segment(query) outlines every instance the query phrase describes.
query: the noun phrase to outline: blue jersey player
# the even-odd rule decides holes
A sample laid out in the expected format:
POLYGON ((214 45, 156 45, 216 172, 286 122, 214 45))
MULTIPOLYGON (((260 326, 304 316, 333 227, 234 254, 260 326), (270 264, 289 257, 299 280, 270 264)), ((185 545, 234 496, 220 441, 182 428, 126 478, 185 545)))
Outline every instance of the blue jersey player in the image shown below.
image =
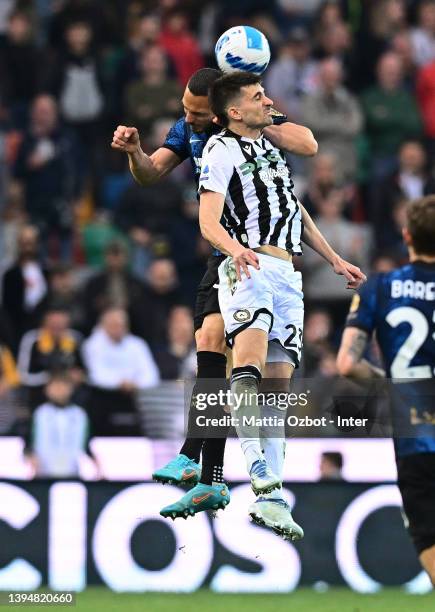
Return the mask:
MULTIPOLYGON (((162 146, 149 156, 143 153, 137 128, 119 125, 113 135, 112 148, 127 153, 131 173, 139 184, 145 185, 154 183, 169 173, 188 157, 193 167, 195 178, 199 177, 203 149, 209 137, 220 130, 213 121, 214 116, 209 107, 208 92, 211 85, 221 74, 218 70, 205 68, 194 73, 187 85, 183 95, 184 116, 175 123, 162 146)), ((184 516, 218 506, 230 499, 228 490, 222 481, 222 470, 225 439, 203 439, 195 426, 195 410, 190 410, 188 434, 179 455, 153 475, 157 481, 179 484, 195 484, 194 488, 178 502, 170 506, 162 513, 166 516, 184 516), (198 463, 202 451, 202 471, 198 463)), ((197 348, 197 382, 194 391, 198 392, 202 380, 221 380, 226 378, 226 367, 224 327, 219 308, 217 287, 218 279, 218 268, 224 257, 215 253, 208 261, 207 271, 199 286, 195 310, 195 336, 197 348)), ((317 152, 317 144, 310 129, 287 122, 278 116, 273 125, 266 127, 264 133, 276 146, 299 155, 310 156, 317 152)), ((319 232, 311 242, 314 249, 324 248, 324 241, 319 232)), ((350 274, 342 263, 333 264, 337 271, 351 281, 350 274)))
POLYGON ((435 291, 435 196, 428 196, 410 203, 407 212, 407 226, 402 233, 408 248, 410 263, 394 271, 377 275, 371 278, 355 297, 350 309, 337 360, 340 373, 355 379, 362 379, 386 376, 392 379, 391 405, 398 480, 410 533, 422 564, 435 586, 435 291), (385 371, 375 367, 363 358, 366 346, 374 332, 384 360, 385 371))

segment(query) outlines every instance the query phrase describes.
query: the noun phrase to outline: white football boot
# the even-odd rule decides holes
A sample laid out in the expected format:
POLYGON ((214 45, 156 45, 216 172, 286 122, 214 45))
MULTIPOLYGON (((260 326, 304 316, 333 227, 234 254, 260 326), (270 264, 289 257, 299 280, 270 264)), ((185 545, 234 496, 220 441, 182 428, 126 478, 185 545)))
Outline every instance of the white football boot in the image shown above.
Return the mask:
POLYGON ((304 531, 293 519, 289 505, 285 500, 277 498, 269 498, 259 497, 249 508, 249 514, 254 522, 259 525, 265 526, 270 528, 276 533, 285 539, 289 539, 293 541, 299 540, 304 537, 304 531))
POLYGON ((250 472, 251 485, 255 494, 257 495, 269 493, 275 489, 280 488, 282 484, 280 478, 275 475, 270 469, 265 460, 258 460, 253 463, 250 472))

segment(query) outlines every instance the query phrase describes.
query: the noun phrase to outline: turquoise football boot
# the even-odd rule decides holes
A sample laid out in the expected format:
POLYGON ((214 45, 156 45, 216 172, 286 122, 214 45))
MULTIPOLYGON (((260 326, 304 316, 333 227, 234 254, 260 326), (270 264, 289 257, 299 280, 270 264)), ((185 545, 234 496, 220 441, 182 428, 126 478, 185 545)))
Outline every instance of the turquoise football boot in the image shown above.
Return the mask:
POLYGON ((163 508, 159 513, 164 517, 173 519, 180 517, 186 518, 202 511, 224 509, 230 501, 230 494, 227 486, 222 483, 215 485, 210 485, 199 483, 178 501, 163 508))
POLYGON ((199 481, 201 473, 201 466, 193 460, 182 454, 179 454, 178 456, 156 471, 152 474, 152 478, 156 481, 161 483, 176 484, 183 486, 195 486, 199 481))

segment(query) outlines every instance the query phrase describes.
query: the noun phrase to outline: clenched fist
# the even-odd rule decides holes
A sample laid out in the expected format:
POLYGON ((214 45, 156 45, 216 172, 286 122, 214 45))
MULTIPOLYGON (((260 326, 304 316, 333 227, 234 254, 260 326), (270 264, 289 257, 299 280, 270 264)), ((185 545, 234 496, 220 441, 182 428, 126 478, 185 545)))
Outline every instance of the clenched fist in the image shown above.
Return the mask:
POLYGON ((128 153, 132 154, 136 152, 140 146, 140 140, 138 130, 134 127, 130 127, 119 125, 114 132, 113 139, 111 145, 112 148, 128 153))

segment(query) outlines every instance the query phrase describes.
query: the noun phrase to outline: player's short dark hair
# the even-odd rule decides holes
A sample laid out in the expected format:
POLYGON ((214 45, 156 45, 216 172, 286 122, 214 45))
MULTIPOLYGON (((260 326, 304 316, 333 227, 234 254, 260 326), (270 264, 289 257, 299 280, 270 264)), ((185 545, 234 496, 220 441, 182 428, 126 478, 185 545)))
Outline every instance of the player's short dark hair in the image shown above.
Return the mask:
POLYGON ((430 195, 410 202, 407 212, 407 220, 408 230, 411 236, 412 244, 416 254, 435 256, 435 195, 430 195))
POLYGON ((229 104, 240 94, 241 88, 261 83, 261 79, 259 76, 249 72, 237 71, 222 76, 214 82, 210 88, 209 95, 209 101, 212 110, 221 125, 227 126, 229 122, 226 112, 229 104))
POLYGON ((187 84, 188 89, 193 95, 198 96, 207 96, 211 86, 222 74, 219 70, 211 68, 202 68, 194 73, 190 78, 187 84))

